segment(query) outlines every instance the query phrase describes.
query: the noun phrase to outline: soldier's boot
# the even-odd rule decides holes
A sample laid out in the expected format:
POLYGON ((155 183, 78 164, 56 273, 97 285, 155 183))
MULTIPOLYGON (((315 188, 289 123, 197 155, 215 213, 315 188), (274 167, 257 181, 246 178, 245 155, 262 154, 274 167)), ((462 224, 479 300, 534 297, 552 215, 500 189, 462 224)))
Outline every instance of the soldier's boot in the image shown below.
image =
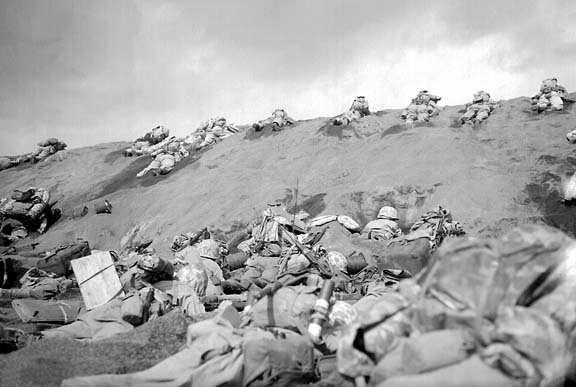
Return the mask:
POLYGON ((46 232, 48 225, 48 221, 47 217, 44 216, 41 221, 40 224, 40 225, 37 231, 39 232, 37 233, 43 234, 46 232))

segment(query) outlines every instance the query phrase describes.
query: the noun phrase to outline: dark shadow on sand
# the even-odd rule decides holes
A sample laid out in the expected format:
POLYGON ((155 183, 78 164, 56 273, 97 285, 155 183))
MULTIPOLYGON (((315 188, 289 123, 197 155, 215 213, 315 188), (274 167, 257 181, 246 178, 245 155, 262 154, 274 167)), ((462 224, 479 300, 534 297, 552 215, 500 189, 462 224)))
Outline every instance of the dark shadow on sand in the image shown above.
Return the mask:
POLYGON ((141 178, 136 177, 137 173, 147 167, 154 158, 151 156, 141 156, 137 158, 125 168, 111 178, 102 188, 99 192, 88 200, 94 200, 118 191, 126 189, 134 188, 139 186, 146 187, 152 186, 172 176, 190 165, 196 168, 198 164, 194 164, 206 150, 212 148, 210 146, 198 151, 193 151, 188 157, 176 164, 173 170, 169 174, 154 176, 151 172, 141 178))
POLYGON ((319 128, 318 133, 331 137, 336 137, 341 140, 346 138, 351 138, 353 134, 357 138, 363 138, 355 129, 352 125, 333 125, 332 118, 328 123, 319 128))
POLYGON ((271 124, 263 126, 260 130, 256 131, 252 126, 246 132, 244 139, 247 140, 255 140, 263 137, 267 137, 276 135, 280 133, 285 130, 290 129, 296 125, 286 125, 281 128, 279 128, 271 124))

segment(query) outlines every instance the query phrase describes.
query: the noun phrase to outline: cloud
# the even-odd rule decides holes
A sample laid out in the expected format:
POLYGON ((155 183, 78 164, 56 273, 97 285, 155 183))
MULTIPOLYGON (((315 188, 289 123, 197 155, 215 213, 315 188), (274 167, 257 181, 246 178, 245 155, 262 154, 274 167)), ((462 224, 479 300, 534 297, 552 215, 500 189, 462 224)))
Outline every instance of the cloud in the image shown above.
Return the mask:
POLYGON ((569 0, 546 2, 523 0, 468 2, 444 0, 392 2, 376 0, 353 2, 342 0, 292 1, 262 0, 195 2, 167 1, 97 1, 47 0, 22 2, 13 0, 0 5, 0 154, 31 151, 42 137, 60 136, 72 147, 107 141, 129 140, 162 123, 181 136, 212 115, 224 115, 237 123, 248 123, 266 117, 275 107, 285 107, 296 119, 336 115, 348 107, 354 95, 365 94, 375 109, 404 107, 422 87, 442 95, 445 104, 464 104, 478 88, 490 91, 496 99, 534 94, 542 78, 554 75, 569 89, 576 85, 576 74, 572 69, 576 54, 576 4, 569 0))

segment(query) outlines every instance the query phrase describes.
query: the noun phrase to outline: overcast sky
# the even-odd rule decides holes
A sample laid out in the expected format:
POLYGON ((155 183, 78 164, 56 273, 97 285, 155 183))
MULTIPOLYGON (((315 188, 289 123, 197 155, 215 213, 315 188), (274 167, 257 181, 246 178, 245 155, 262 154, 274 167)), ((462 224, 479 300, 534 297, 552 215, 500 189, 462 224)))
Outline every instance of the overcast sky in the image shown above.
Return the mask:
POLYGON ((302 119, 336 115, 347 109, 356 95, 366 95, 372 110, 404 107, 418 91, 425 88, 442 97, 441 104, 454 105, 467 103, 475 91, 483 89, 499 100, 535 94, 542 78, 554 76, 570 91, 576 91, 576 1, 485 0, 481 1, 291 0, 165 1, 97 0, 0 0, 0 155, 30 152, 43 137, 58 137, 74 147, 135 138, 157 125, 166 125, 175 135, 185 135, 211 116, 222 115, 239 125, 265 118, 277 107, 284 107, 293 118, 302 119))

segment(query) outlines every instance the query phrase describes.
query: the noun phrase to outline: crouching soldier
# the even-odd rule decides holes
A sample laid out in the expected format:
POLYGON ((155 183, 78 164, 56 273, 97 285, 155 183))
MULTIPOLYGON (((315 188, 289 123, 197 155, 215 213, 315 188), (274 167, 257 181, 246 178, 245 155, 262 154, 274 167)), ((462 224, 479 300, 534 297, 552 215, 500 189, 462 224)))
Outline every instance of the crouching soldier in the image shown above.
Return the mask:
POLYGON ((558 84, 556 78, 542 80, 539 93, 532 97, 531 104, 532 102, 532 110, 538 113, 545 111, 562 111, 563 109, 564 98, 567 90, 562 86, 558 84))
POLYGON ((377 219, 370 222, 365 226, 362 232, 362 235, 369 239, 378 240, 389 240, 403 235, 402 231, 397 223, 399 219, 397 210, 390 206, 383 206, 378 213, 377 219))
POLYGON ((409 106, 401 113, 401 118, 404 119, 406 124, 411 124, 415 122, 428 122, 430 118, 439 115, 440 110, 436 103, 442 98, 432 94, 425 90, 421 90, 418 94, 411 102, 409 106))
POLYGON ((446 236, 458 236, 466 234, 459 222, 453 220, 450 210, 438 206, 436 209, 427 212, 421 216, 420 220, 413 224, 411 228, 408 237, 422 236, 428 238, 432 249, 436 249, 441 243, 446 236))
POLYGON ((334 118, 333 123, 335 125, 347 125, 353 121, 358 120, 365 116, 370 115, 369 104, 364 96, 358 96, 353 102, 349 110, 338 117, 334 118))
POLYGON ((59 277, 53 273, 44 271, 37 268, 30 268, 23 276, 20 280, 21 287, 16 289, 0 289, 0 298, 8 298, 12 299, 21 298, 49 299, 63 293, 73 285, 73 281, 64 277, 59 277))
POLYGON ((137 174, 137 177, 142 177, 152 170, 153 176, 169 174, 174 168, 176 163, 189 156, 189 152, 184 147, 180 141, 174 140, 166 145, 165 148, 159 149, 153 153, 154 159, 146 168, 137 174))
POLYGON ((138 156, 142 155, 148 152, 149 148, 160 143, 168 138, 170 131, 166 127, 162 126, 157 126, 142 137, 137 139, 130 148, 124 150, 123 154, 125 157, 138 156))
POLYGON ((158 144, 164 140, 169 137, 170 131, 169 129, 163 126, 158 126, 153 129, 145 134, 142 138, 136 140, 139 141, 145 141, 152 145, 158 144))
POLYGON ((0 171, 14 167, 20 165, 22 161, 24 161, 22 157, 16 156, 0 156, 0 171))
POLYGON ((467 109, 460 119, 460 123, 464 124, 465 123, 477 124, 488 118, 491 113, 498 105, 495 101, 490 98, 490 94, 484 91, 480 91, 475 94, 474 95, 472 103, 469 103, 466 105, 467 109))
POLYGON ((59 217, 61 210, 52 208, 50 204, 50 194, 46 189, 34 187, 30 187, 29 189, 23 192, 16 190, 10 199, 4 199, 0 200, 0 218, 11 219, 21 222, 28 231, 36 231, 40 233, 44 233, 50 225, 59 217))
POLYGON ((45 140, 38 143, 38 147, 36 151, 30 155, 31 161, 35 163, 36 162, 42 161, 49 156, 58 152, 59 151, 63 150, 68 146, 64 143, 55 138, 50 138, 45 140))
POLYGON ((288 116, 284 109, 276 109, 269 118, 257 122, 252 125, 255 131, 259 131, 263 129, 264 126, 269 125, 273 125, 272 131, 278 131, 286 125, 291 125, 295 124, 295 120, 288 116))
MULTIPOLYGON (((195 134, 196 139, 193 141, 197 144, 193 147, 197 150, 201 149, 209 145, 214 144, 229 136, 238 132, 239 130, 232 124, 227 123, 226 118, 222 117, 214 118, 202 123, 198 129, 196 129, 195 134)), ((189 140, 185 141, 189 143, 189 140)))

